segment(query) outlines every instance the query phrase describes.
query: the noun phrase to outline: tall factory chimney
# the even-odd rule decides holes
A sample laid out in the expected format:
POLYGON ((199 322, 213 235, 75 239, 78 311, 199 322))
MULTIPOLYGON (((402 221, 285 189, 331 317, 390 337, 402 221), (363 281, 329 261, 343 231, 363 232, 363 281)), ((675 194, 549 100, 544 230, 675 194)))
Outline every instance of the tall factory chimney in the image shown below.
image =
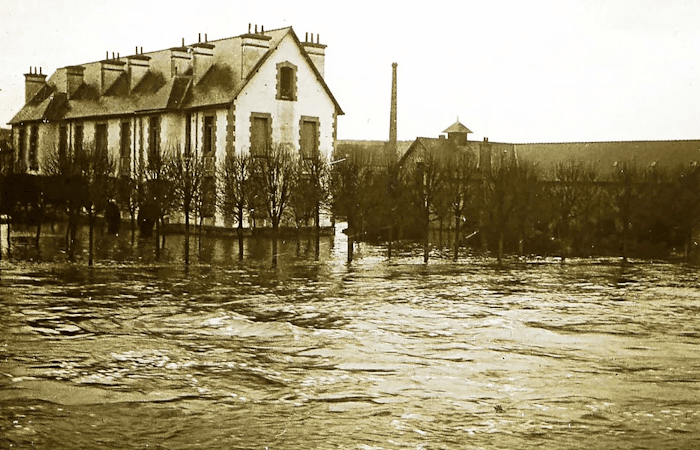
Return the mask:
POLYGON ((397 63, 391 63, 391 112, 389 116, 389 144, 392 150, 396 155, 396 69, 397 63))
POLYGON ((390 119, 389 142, 389 148, 392 153, 392 156, 396 156, 397 152, 397 64, 395 61, 392 65, 392 81, 391 100, 390 119))

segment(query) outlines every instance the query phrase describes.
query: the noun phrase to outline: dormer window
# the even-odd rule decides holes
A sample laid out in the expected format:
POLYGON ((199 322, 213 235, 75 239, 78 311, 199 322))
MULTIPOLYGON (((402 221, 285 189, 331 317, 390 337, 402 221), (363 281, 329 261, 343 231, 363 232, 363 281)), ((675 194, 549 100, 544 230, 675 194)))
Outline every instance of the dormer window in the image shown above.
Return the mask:
POLYGON ((297 67, 289 62, 284 62, 277 65, 277 99, 295 101, 297 96, 296 83, 297 85, 296 74, 297 67))

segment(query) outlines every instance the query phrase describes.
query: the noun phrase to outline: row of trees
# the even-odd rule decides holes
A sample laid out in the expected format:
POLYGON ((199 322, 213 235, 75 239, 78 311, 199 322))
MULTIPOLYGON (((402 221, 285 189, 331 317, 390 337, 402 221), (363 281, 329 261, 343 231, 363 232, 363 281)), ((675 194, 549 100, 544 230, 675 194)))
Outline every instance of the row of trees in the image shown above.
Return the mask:
POLYGON ((218 210, 229 225, 237 227, 240 259, 243 255, 244 228, 270 228, 273 239, 273 265, 277 262, 277 241, 281 227, 303 228, 315 225, 317 257, 321 214, 326 213, 348 220, 348 261, 352 260, 355 239, 387 242, 390 258, 396 240, 421 241, 426 263, 433 245, 443 246, 443 231, 448 233, 452 257, 457 259, 463 247, 494 252, 500 262, 505 252, 570 255, 620 254, 625 261, 630 254, 665 255, 674 247, 690 254, 694 232, 700 223, 700 168, 691 165, 671 172, 626 161, 604 172, 599 167, 576 160, 562 161, 546 172, 527 161, 518 160, 510 153, 499 153, 487 164, 480 164, 476 154, 467 151, 441 152, 420 151, 400 162, 357 145, 339 148, 329 161, 320 152, 302 157, 293 147, 277 144, 256 155, 233 153, 217 164, 199 155, 180 151, 177 147, 148 154, 135 163, 135 177, 117 177, 117 162, 106 152, 89 145, 81 152, 60 155, 57 150, 43 160, 46 181, 41 203, 53 203, 66 211, 68 223, 66 241, 69 258, 73 258, 78 220, 84 214, 89 226, 89 265, 93 262, 94 226, 99 215, 118 226, 120 218, 117 206, 130 214, 132 238, 138 223, 144 236, 155 226, 156 258, 165 242, 163 227, 171 218, 185 222, 185 263, 189 263, 190 220, 194 219, 201 229, 204 220, 218 210))
POLYGON ((89 265, 93 263, 94 229, 98 215, 103 214, 107 222, 120 220, 119 207, 130 214, 132 238, 138 223, 142 237, 150 235, 155 226, 156 259, 165 243, 164 226, 172 219, 183 219, 185 235, 185 263, 189 264, 191 219, 197 219, 200 231, 205 217, 213 217, 217 208, 229 224, 237 225, 239 244, 239 258, 243 257, 244 226, 249 225, 253 228, 269 225, 272 231, 273 243, 273 264, 277 264, 277 239, 282 225, 292 225, 298 228, 315 225, 318 256, 321 210, 328 207, 328 161, 318 152, 307 157, 301 157, 292 146, 275 145, 256 155, 231 153, 217 166, 209 159, 196 154, 180 151, 176 146, 167 150, 151 152, 137 163, 135 177, 118 177, 116 159, 106 151, 88 145, 81 151, 61 155, 56 149, 43 160, 43 168, 47 184, 67 186, 54 206, 65 207, 68 222, 66 242, 69 258, 73 258, 78 220, 84 213, 89 229, 89 265))
POLYGON ((360 146, 346 148, 341 156, 347 162, 335 170, 334 212, 347 217, 351 233, 366 239, 389 240, 389 255, 393 238, 423 240, 424 260, 428 261, 431 242, 442 246, 445 229, 452 236, 452 256, 456 259, 462 246, 495 253, 500 263, 504 253, 558 254, 565 258, 570 255, 619 255, 626 261, 631 254, 643 256, 666 256, 674 249, 682 250, 687 257, 693 248, 692 238, 700 223, 700 168, 690 165, 670 171, 655 166, 643 167, 631 159, 606 169, 575 159, 562 161, 546 171, 526 160, 518 160, 509 152, 494 155, 489 162, 480 165, 476 155, 467 151, 443 152, 419 151, 398 164, 387 158, 379 159, 360 146))

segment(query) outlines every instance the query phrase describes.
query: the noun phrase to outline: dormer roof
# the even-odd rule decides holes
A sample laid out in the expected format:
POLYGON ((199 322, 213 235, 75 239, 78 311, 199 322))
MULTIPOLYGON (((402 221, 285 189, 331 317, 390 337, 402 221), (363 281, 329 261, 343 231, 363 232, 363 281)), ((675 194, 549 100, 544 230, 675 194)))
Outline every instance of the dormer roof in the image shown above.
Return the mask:
POLYGON ((183 74, 171 74, 170 69, 172 48, 129 56, 125 58, 149 61, 148 72, 134 89, 129 92, 127 73, 121 75, 104 93, 100 94, 99 70, 104 61, 84 64, 85 72, 82 85, 69 100, 60 96, 49 99, 51 93, 59 94, 57 88, 59 75, 55 74, 48 80, 40 95, 25 105, 9 123, 14 124, 44 120, 56 120, 114 116, 163 110, 185 110, 230 104, 256 75, 257 71, 279 47, 280 43, 288 36, 295 42, 310 68, 334 105, 338 115, 344 114, 323 78, 291 27, 287 27, 256 34, 270 42, 269 49, 260 57, 248 76, 242 76, 240 64, 242 40, 249 34, 180 47, 175 49, 201 48, 212 51, 212 65, 197 83, 191 82, 191 71, 183 74), (60 105, 48 105, 60 99, 60 105))

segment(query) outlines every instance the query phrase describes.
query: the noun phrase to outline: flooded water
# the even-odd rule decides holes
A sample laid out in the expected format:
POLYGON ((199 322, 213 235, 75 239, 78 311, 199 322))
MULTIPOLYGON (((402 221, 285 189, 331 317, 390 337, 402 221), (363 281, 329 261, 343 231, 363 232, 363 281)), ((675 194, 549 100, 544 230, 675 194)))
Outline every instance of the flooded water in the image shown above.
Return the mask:
POLYGON ((32 247, 30 235, 16 234, 10 256, 2 252, 0 280, 0 448, 333 449, 699 448, 700 444, 700 276, 694 267, 639 261, 622 268, 616 260, 521 260, 497 268, 491 259, 465 258, 457 263, 437 258, 424 266, 420 252, 386 260, 383 249, 363 245, 351 266, 345 263, 343 235, 323 239, 319 261, 306 241, 282 243, 279 267, 270 268, 268 242, 249 241, 244 260, 239 262, 235 240, 204 238, 201 248, 193 240, 193 264, 187 269, 180 262, 181 237, 169 237, 162 261, 154 261, 152 244, 127 237, 100 238, 95 267, 87 269, 82 248, 77 264, 66 264, 59 233, 43 237, 41 254, 32 247))

